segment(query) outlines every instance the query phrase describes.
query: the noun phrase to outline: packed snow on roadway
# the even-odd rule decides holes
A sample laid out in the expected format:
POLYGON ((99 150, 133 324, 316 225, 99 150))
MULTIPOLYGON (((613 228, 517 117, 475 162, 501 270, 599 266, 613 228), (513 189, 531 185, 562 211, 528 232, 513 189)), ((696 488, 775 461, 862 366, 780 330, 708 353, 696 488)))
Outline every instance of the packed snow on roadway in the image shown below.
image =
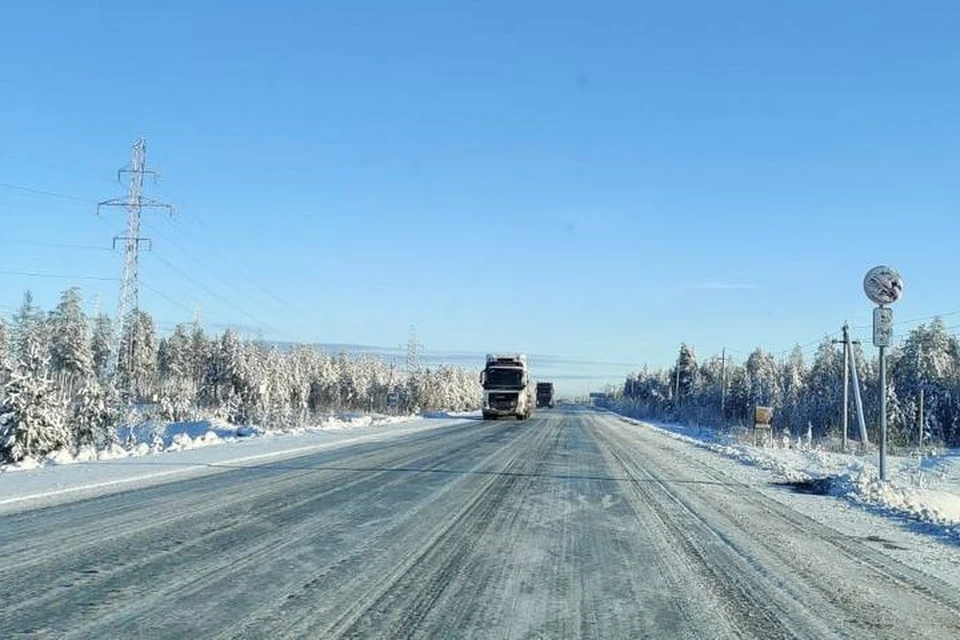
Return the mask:
POLYGON ((888 480, 879 481, 878 456, 875 451, 867 454, 842 453, 828 450, 804 439, 792 440, 775 439, 763 447, 745 441, 744 436, 703 428, 636 420, 621 416, 624 421, 658 431, 671 437, 714 452, 747 465, 771 471, 781 482, 793 484, 799 490, 833 496, 864 508, 870 512, 897 519, 905 518, 924 524, 930 533, 960 538, 960 450, 938 451, 888 457, 888 480))

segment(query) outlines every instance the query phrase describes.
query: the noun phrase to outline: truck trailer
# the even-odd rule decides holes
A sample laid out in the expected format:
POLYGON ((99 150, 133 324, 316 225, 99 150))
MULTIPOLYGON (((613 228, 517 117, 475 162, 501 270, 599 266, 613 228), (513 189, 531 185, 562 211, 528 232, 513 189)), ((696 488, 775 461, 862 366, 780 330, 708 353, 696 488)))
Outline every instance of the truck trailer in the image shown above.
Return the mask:
POLYGON ((551 382, 538 382, 536 385, 536 408, 544 407, 553 408, 555 403, 554 398, 554 384, 551 382))

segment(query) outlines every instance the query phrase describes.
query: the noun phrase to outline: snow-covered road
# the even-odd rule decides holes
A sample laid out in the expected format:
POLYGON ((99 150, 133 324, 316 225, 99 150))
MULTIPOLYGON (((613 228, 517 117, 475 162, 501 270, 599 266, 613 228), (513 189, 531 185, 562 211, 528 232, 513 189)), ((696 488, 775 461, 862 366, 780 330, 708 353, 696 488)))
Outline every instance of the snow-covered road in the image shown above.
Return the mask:
POLYGON ((960 591, 951 575, 960 561, 956 546, 909 532, 833 498, 797 495, 770 484, 770 474, 608 414, 560 409, 538 413, 528 422, 452 421, 439 428, 403 432, 394 438, 360 442, 284 460, 240 465, 234 470, 0 517, 0 637, 313 637, 638 638, 642 637, 883 638, 960 637, 960 591))

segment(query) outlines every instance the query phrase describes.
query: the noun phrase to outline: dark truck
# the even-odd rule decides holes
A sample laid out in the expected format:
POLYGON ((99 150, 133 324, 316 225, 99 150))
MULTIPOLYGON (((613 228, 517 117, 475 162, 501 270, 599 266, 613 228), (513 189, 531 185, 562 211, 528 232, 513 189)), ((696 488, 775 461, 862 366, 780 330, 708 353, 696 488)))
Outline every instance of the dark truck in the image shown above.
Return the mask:
POLYGON ((554 407, 554 386, 552 382, 538 382, 536 385, 536 407, 554 407))

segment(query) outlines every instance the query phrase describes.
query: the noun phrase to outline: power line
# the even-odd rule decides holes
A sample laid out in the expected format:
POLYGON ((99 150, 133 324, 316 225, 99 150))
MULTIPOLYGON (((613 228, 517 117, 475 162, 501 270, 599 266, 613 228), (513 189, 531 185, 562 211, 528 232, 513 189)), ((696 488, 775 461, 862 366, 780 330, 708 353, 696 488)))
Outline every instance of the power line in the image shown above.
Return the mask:
POLYGON ((0 188, 14 190, 40 195, 90 204, 97 204, 96 200, 35 188, 3 182, 0 182, 0 188))
POLYGON ((117 282, 119 278, 113 277, 87 276, 79 275, 33 272, 10 270, 0 270, 0 275, 11 275, 27 277, 75 280, 104 281, 117 282))
MULTIPOLYGON (((269 288, 264 286, 251 276, 244 268, 242 263, 236 263, 236 269, 246 282, 258 289, 271 299, 282 307, 293 310, 303 316, 308 315, 295 304, 276 295, 276 293, 269 288)), ((193 214, 190 216, 184 216, 185 219, 190 218, 200 222, 200 226, 207 230, 211 236, 216 237, 215 232, 198 216, 193 214)), ((226 260, 236 256, 231 256, 224 252, 215 244, 211 244, 210 247, 219 253, 220 257, 226 260)), ((174 226, 180 228, 182 225, 182 220, 176 220, 174 226)), ((185 234, 189 230, 184 230, 185 234)))
POLYGON ((193 314, 193 310, 188 307, 181 302, 177 300, 145 282, 140 284, 145 288, 161 298, 185 311, 189 314, 193 314))
POLYGON ((288 334, 275 328, 249 313, 244 310, 223 297, 214 290, 206 286, 198 281, 189 274, 161 256, 157 254, 152 255, 170 269, 196 286, 226 305, 262 326, 280 335, 284 335, 293 338, 288 334))
MULTIPOLYGON (((131 173, 131 187, 136 186, 141 190, 137 193, 129 192, 125 199, 118 198, 102 202, 82 197, 26 186, 0 182, 0 187, 51 197, 102 206, 124 206, 130 211, 131 204, 139 202, 139 207, 161 207, 173 211, 171 206, 142 196, 142 175, 137 175, 137 145, 142 143, 142 160, 140 173, 157 175, 155 171, 145 170, 145 142, 141 137, 134 146, 133 160, 129 169, 123 169, 117 174, 131 173)), ((129 218, 127 235, 114 239, 126 241, 124 270, 134 273, 134 279, 128 285, 128 293, 121 292, 121 299, 131 300, 136 295, 136 288, 139 284, 138 273, 138 255, 134 259, 137 264, 129 265, 131 254, 136 255, 139 245, 147 245, 150 239, 139 236, 139 225, 146 226, 168 242, 174 248, 210 272, 214 272, 207 264, 180 246, 152 225, 143 222, 137 214, 135 222, 136 232, 131 229, 129 218), (135 247, 131 253, 131 242, 135 247)), ((269 325, 232 303, 164 259, 159 258, 162 262, 200 288, 256 323, 278 334, 293 338, 289 334, 269 325)), ((112 248, 78 245, 11 240, 0 240, 1 243, 64 249, 112 251, 112 248)), ((232 283, 221 275, 216 274, 222 282, 255 303, 262 304, 262 300, 253 297, 248 290, 232 283)), ((293 306, 247 276, 247 281, 263 291, 276 302, 288 308, 293 306)), ((31 277, 69 278, 74 276, 9 271, 1 272, 10 275, 21 275, 31 277)), ((143 285, 155 294, 183 308, 182 304, 153 287, 143 285)), ((201 218, 193 216, 205 229, 211 230, 201 218)), ((127 309, 136 309, 139 305, 134 299, 132 305, 128 303, 127 309)), ((121 311, 118 303, 118 319, 126 315, 121 311)), ((91 280, 98 278, 81 276, 75 278, 91 280)), ((117 281, 117 278, 103 278, 104 280, 117 281)), ((122 284, 126 279, 120 278, 122 284)))
POLYGON ((145 222, 145 226, 158 236, 169 244, 169 246, 188 258, 205 271, 213 274, 223 283, 258 306, 263 305, 264 301, 255 297, 247 290, 229 281, 221 274, 213 269, 205 262, 189 251, 179 245, 155 226, 145 222))
POLYGON ((47 248, 79 250, 98 251, 109 252, 113 250, 109 247, 90 245, 84 245, 61 243, 55 243, 34 241, 14 239, 0 239, 0 244, 26 246, 47 248))
MULTIPOLYGON (((265 287, 253 278, 248 272, 244 270, 242 263, 239 263, 238 268, 246 281, 254 286, 285 308, 291 309, 305 316, 307 315, 294 304, 277 296, 271 289, 265 287)), ((208 239, 217 237, 216 231, 209 226, 205 219, 186 208, 183 216, 174 222, 175 226, 180 227, 187 219, 192 219, 207 232, 208 239)), ((162 184, 159 188, 161 192, 171 198, 171 195, 162 184)), ((224 251, 220 253, 221 258, 229 259, 236 256, 228 256, 224 251)), ((211 248, 218 251, 219 247, 215 244, 210 244, 211 248)))

